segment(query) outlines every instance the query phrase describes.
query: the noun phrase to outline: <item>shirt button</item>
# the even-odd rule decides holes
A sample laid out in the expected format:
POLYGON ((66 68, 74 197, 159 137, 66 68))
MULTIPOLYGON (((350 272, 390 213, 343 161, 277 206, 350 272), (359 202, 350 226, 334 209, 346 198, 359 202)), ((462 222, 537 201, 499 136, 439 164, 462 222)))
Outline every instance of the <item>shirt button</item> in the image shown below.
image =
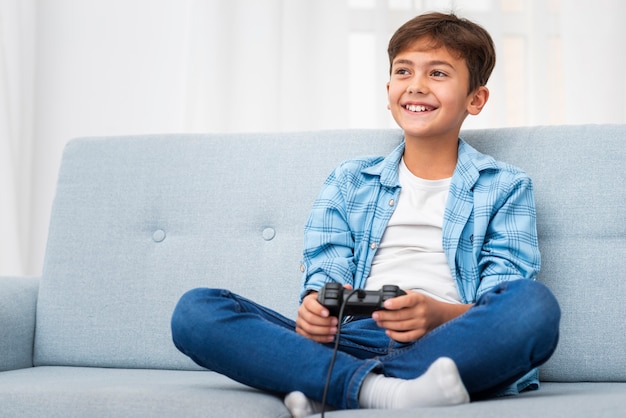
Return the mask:
POLYGON ((303 274, 305 272, 305 268, 304 264, 301 264, 300 266, 300 270, 303 274))
POLYGON ((395 200, 393 199, 391 199, 388 204, 390 205, 388 206, 394 206, 395 202, 395 200))
POLYGON ((370 245, 371 250, 375 250, 377 248, 377 244, 376 242, 372 242, 370 245))

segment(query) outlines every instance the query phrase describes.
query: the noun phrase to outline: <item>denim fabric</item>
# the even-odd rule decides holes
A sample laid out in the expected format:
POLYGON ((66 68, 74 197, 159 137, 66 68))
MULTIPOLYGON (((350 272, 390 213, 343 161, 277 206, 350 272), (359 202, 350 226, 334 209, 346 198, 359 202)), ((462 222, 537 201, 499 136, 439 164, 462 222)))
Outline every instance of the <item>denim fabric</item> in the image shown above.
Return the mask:
MULTIPOLYGON (((456 363, 464 383, 473 398, 484 397, 502 390, 548 359, 557 346, 560 311, 557 301, 545 285, 529 280, 516 280, 502 283, 483 295, 467 313, 435 329, 414 343, 404 344, 391 341, 371 318, 355 319, 344 324, 328 397, 328 404, 341 409, 358 407, 358 394, 364 378, 370 371, 407 379, 419 377, 435 359, 444 356, 452 358, 456 363)), ((313 399, 321 400, 332 351, 332 344, 322 345, 296 334, 294 321, 226 290, 199 288, 187 292, 178 303, 172 318, 172 334, 176 347, 198 364, 252 387, 279 394, 300 390, 313 399)))

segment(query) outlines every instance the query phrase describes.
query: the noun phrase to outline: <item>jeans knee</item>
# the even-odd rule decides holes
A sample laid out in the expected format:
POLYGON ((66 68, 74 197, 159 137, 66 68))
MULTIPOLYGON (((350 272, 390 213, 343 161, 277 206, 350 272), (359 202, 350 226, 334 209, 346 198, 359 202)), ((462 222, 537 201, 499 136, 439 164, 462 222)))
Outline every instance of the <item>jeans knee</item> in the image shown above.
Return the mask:
POLYGON ((534 341, 538 346, 547 347, 555 347, 558 338, 561 313, 558 302, 550 290, 543 284, 533 280, 521 279, 501 283, 477 303, 497 306, 498 315, 509 319, 501 322, 505 332, 510 335, 516 333, 519 340, 534 341))
POLYGON ((544 284, 535 281, 527 280, 525 284, 526 289, 524 291, 528 302, 527 307, 528 314, 533 315, 537 322, 544 324, 547 327, 557 330, 560 322, 561 312, 559 304, 556 298, 553 294, 544 284))
POLYGON ((543 284, 535 281, 527 280, 521 281, 520 286, 523 287, 524 309, 520 314, 526 316, 529 330, 528 341, 534 341, 534 349, 532 352, 531 359, 538 364, 545 362, 554 352, 558 343, 561 313, 560 307, 556 298, 550 290, 543 284))
POLYGON ((222 291, 218 289, 197 288, 188 291, 180 298, 172 314, 171 321, 171 329, 173 342, 179 350, 185 352, 185 347, 189 345, 194 336, 197 335, 198 323, 199 319, 210 320, 211 316, 208 311, 211 307, 211 299, 219 295, 222 291))

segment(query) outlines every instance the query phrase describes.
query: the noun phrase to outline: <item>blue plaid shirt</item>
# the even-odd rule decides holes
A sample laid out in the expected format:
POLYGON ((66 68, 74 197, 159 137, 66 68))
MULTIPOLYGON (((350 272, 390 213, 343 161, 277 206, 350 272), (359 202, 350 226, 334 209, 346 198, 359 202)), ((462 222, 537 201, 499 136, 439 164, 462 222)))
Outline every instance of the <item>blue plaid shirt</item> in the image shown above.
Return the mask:
MULTIPOLYGON (((537 240, 535 207, 531 179, 521 170, 480 153, 464 141, 460 139, 457 165, 452 178, 443 221, 443 249, 463 303, 473 303, 484 293, 502 281, 536 277, 540 267, 540 257, 537 240)), ((373 258, 397 202, 400 190, 398 175, 398 167, 404 151, 404 142, 387 157, 370 157, 350 160, 343 163, 328 177, 313 207, 305 227, 303 262, 304 274, 302 296, 309 290, 319 290, 327 282, 332 281, 362 289, 370 271, 373 258)))
MULTIPOLYGON (((503 281, 519 279, 535 279, 540 269, 540 258, 536 229, 536 213, 531 179, 521 170, 480 153, 463 140, 459 140, 458 159, 451 183, 443 221, 442 244, 452 274, 464 303, 474 303, 482 294, 503 281)), ((398 169, 404 150, 403 142, 387 158, 373 157, 350 160, 343 163, 328 177, 313 207, 305 227, 303 266, 304 271, 302 297, 310 290, 319 290, 326 282, 333 281, 363 289, 369 274, 373 258, 396 204, 400 190, 398 169)), ((526 389, 535 389, 540 387, 536 368, 499 394, 515 394, 526 389)))

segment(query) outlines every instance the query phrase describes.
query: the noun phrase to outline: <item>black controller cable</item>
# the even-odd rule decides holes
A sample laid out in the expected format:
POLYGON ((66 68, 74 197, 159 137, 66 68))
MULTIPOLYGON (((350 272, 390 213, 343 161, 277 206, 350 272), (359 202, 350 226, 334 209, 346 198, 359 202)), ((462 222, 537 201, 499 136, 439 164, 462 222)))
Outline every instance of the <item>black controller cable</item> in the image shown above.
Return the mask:
POLYGON ((336 358, 338 350, 341 333, 342 320, 344 311, 348 300, 356 293, 364 292, 363 289, 355 289, 350 292, 347 297, 344 298, 341 305, 338 316, 338 320, 337 331, 335 339, 335 343, 329 367, 324 390, 323 395, 322 401, 321 418, 325 417, 326 404, 327 398, 332 372, 336 358))

